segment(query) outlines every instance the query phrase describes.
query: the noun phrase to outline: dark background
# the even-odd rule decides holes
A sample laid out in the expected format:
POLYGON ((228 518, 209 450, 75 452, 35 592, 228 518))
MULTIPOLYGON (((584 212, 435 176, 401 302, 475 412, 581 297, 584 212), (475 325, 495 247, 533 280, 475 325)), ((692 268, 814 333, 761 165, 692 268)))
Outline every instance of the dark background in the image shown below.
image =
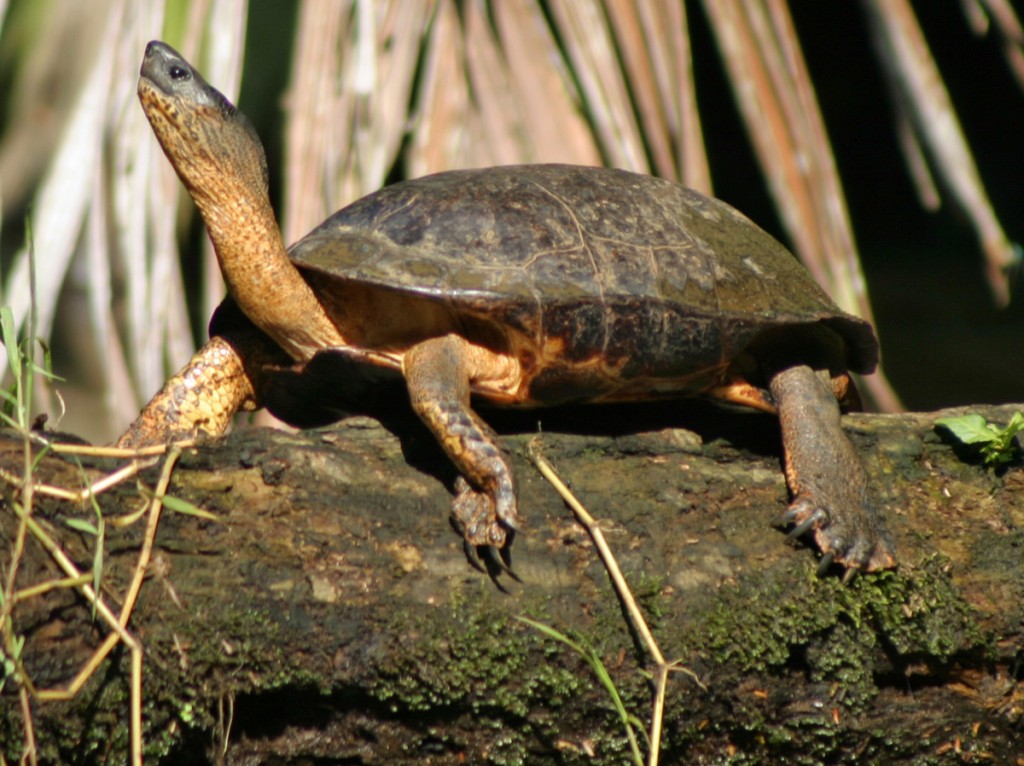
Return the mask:
MULTIPOLYGON (((831 138, 873 304, 886 373, 908 409, 927 410, 956 404, 1024 401, 1024 297, 1019 274, 1012 279, 1013 298, 1009 309, 996 309, 983 275, 983 259, 973 229, 944 190, 943 208, 932 214, 922 208, 896 141, 895 122, 886 84, 860 3, 798 1, 790 4, 831 138)), ((977 38, 969 28, 957 1, 929 0, 913 5, 947 86, 996 213, 1013 242, 1024 238, 1022 190, 1024 179, 1024 95, 1007 68, 997 37, 977 38)), ((709 33, 700 14, 690 12, 697 51, 697 73, 716 194, 736 205, 781 239, 786 241, 741 127, 709 33)))

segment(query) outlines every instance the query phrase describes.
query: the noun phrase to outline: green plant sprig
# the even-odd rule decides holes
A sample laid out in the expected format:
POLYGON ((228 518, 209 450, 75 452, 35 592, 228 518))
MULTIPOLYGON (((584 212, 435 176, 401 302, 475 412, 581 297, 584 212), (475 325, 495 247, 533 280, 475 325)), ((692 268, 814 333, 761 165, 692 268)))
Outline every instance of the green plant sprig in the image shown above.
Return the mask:
POLYGON ((1024 413, 1017 411, 1005 427, 1000 427, 987 421, 982 415, 974 413, 956 417, 939 418, 934 424, 948 429, 957 440, 964 444, 976 446, 985 464, 994 467, 1005 465, 1018 457, 1020 451, 1014 437, 1024 428, 1024 413))
MULTIPOLYGON (((646 739, 647 735, 644 722, 628 711, 615 683, 596 650, 580 641, 576 641, 551 626, 535 621, 524 616, 516 616, 515 618, 548 636, 568 646, 582 658, 591 668, 602 685, 606 689, 625 732, 629 743, 633 762, 637 766, 643 766, 644 761, 636 734, 637 730, 646 739)), ((649 749, 650 745, 649 739, 646 743, 649 749)))

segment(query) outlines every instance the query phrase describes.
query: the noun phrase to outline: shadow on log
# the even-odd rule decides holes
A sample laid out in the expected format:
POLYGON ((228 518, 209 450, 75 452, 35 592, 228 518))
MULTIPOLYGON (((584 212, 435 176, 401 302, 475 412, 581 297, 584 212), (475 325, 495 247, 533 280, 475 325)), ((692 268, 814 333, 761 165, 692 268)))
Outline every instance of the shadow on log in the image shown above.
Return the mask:
MULTIPOLYGON (((502 576, 498 585, 470 566, 447 520, 452 472, 424 430, 405 422, 386 430, 368 419, 296 434, 253 428, 183 453, 168 492, 217 515, 215 522, 163 510, 151 568, 129 626, 144 646, 143 712, 148 763, 399 764, 485 763, 622 764, 628 760, 626 738, 606 692, 580 655, 513 618, 519 614, 547 624, 597 650, 632 714, 648 719, 652 690, 639 668, 646 662, 588 540, 552 489, 522 457, 539 415, 501 414, 493 418, 514 456, 526 526, 514 541, 513 564, 521 584, 502 576)), ((859 577, 847 588, 834 576, 818 578, 815 552, 784 545, 785 535, 769 526, 786 504, 777 423, 769 417, 672 404, 668 429, 665 405, 543 414, 542 450, 602 525, 665 653, 698 674, 706 691, 681 672, 670 676, 661 763, 937 763, 957 757, 1016 764, 1024 750, 1021 628, 1024 615, 1024 473, 1017 462, 999 474, 965 459, 933 430, 936 414, 852 415, 843 419, 880 494, 902 563, 897 571, 859 577)), ((118 649, 71 702, 32 702, 32 717, 42 763, 125 763, 128 746, 128 655, 118 649)), ((62 587, 15 603, 12 617, 26 669, 39 687, 65 685, 109 632, 75 591, 62 587)), ((116 612, 138 554, 144 520, 122 529, 106 524, 101 590, 116 612)), ((71 517, 96 523, 93 508, 36 496, 34 517, 45 522, 81 569, 90 570, 96 538, 66 526, 71 517)), ((0 691, 0 753, 14 763, 26 741, 14 678, 0 691)), ((62 576, 47 553, 30 538, 18 570, 18 588, 62 576)), ((48 454, 37 463, 36 481, 75 488, 83 483, 73 459, 48 454)), ((1 557, 6 575, 18 521, 11 508, 18 491, 7 482, 0 509, 1 557)), ((107 519, 139 510, 139 491, 129 481, 99 496, 107 519)), ((18 474, 22 441, 9 432, 0 443, 0 466, 18 474)), ((85 474, 95 479, 121 463, 83 458, 85 474)), ((976 408, 990 420, 1004 424, 1018 407, 976 408)), ((153 486, 158 467, 142 475, 153 486)))

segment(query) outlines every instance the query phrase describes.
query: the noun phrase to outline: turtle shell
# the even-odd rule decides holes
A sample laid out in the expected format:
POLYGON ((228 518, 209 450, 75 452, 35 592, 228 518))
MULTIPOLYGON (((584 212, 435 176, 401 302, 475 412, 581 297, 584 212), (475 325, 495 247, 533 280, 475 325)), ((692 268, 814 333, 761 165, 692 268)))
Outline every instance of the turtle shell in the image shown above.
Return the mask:
POLYGON ((524 374, 517 392, 477 392, 506 403, 542 404, 574 400, 627 399, 668 393, 695 394, 721 381, 730 364, 766 336, 785 346, 787 337, 840 346, 838 366, 857 372, 871 372, 879 350, 870 324, 839 310, 786 248, 729 205, 669 181, 619 170, 555 165, 531 165, 446 172, 388 186, 340 210, 290 249, 290 254, 352 346, 401 354, 411 343, 450 331, 518 360, 524 374), (813 328, 813 334, 795 332, 796 327, 813 328))

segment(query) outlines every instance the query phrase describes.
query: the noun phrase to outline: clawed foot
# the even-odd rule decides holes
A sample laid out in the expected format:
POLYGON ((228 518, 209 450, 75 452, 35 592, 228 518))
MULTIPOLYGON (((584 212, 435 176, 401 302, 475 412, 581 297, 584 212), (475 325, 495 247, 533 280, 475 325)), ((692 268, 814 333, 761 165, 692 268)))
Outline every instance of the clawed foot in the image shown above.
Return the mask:
POLYGON ((511 569, 509 551, 518 523, 518 518, 515 508, 514 492, 509 487, 506 493, 500 488, 492 494, 474 488, 465 478, 460 476, 455 481, 456 496, 452 504, 451 519, 453 527, 463 536, 467 557, 473 565, 489 574, 492 578, 503 572, 517 580, 519 579, 511 569))
POLYGON ((889 568, 897 565, 891 542, 874 515, 867 515, 858 520, 831 514, 820 505, 805 497, 798 497, 780 518, 777 524, 782 527, 792 527, 787 534, 788 539, 794 541, 810 532, 822 555, 818 571, 819 575, 824 575, 834 563, 846 568, 843 578, 844 583, 850 582, 858 571, 872 571, 889 568))
MULTIPOLYGON (((473 567, 489 576, 501 590, 505 590, 497 580, 500 575, 505 574, 517 582, 522 582, 521 579, 511 567, 510 545, 499 549, 489 545, 481 546, 474 546, 464 539, 463 545, 466 558, 473 567)), ((509 545, 515 533, 510 533, 508 541, 509 545)))
POLYGON ((518 519, 515 507, 514 493, 509 493, 512 499, 507 498, 501 488, 491 493, 475 489, 464 477, 460 476, 455 481, 456 496, 452 504, 451 518, 454 525, 470 545, 503 548, 510 538, 510 533, 518 527, 518 519))

